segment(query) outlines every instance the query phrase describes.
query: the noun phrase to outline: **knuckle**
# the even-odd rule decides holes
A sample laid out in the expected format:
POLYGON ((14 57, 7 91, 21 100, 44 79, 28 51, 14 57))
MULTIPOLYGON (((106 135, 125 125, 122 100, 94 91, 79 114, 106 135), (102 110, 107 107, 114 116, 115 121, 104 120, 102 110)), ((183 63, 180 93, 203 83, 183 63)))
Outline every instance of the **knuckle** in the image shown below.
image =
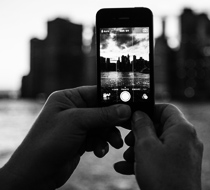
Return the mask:
POLYGON ((167 104, 166 103, 163 111, 166 112, 172 112, 180 110, 178 108, 178 106, 177 108, 174 104, 168 103, 167 104))
POLYGON ((193 138, 197 137, 197 134, 195 129, 191 123, 184 121, 185 122, 181 122, 179 123, 181 124, 177 125, 177 129, 179 132, 184 138, 188 137, 189 139, 189 137, 193 138))
POLYGON ((53 99, 57 97, 60 92, 61 91, 56 91, 52 92, 49 96, 49 99, 53 99))
POLYGON ((204 145, 198 138, 198 144, 197 142, 198 146, 199 150, 200 150, 201 154, 203 154, 204 146, 204 145))
POLYGON ((192 124, 187 124, 185 125, 186 131, 189 135, 191 138, 196 139, 197 139, 197 133, 195 129, 192 124))
POLYGON ((182 128, 186 129, 184 130, 184 134, 183 137, 185 138, 187 137, 194 145, 195 146, 202 152, 203 152, 203 148, 204 146, 203 144, 198 137, 197 132, 193 125, 188 123, 189 124, 184 124, 186 125, 182 128))

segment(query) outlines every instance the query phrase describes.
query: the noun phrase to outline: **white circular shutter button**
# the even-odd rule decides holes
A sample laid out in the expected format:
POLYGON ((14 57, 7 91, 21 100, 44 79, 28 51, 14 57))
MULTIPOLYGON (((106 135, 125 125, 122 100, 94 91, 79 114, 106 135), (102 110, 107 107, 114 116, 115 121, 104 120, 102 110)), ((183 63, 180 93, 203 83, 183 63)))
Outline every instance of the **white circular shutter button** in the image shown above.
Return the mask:
POLYGON ((129 92, 127 91, 123 91, 122 93, 121 91, 120 98, 123 102, 128 102, 130 100, 131 96, 129 92))

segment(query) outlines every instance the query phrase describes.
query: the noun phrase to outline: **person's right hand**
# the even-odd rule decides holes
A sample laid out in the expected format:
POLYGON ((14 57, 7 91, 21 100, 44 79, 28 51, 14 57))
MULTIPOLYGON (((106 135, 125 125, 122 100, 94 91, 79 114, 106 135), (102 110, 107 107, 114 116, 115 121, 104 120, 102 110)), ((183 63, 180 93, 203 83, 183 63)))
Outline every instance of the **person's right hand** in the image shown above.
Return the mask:
POLYGON ((198 138, 195 130, 192 125, 187 121, 182 113, 175 106, 167 104, 156 105, 155 117, 157 121, 155 126, 148 116, 145 113, 138 111, 133 114, 132 121, 132 130, 125 139, 126 144, 130 146, 124 154, 124 159, 127 161, 122 161, 115 164, 115 170, 123 174, 130 174, 135 173, 137 181, 141 189, 142 190, 201 190, 201 165, 202 161, 203 145, 198 138))

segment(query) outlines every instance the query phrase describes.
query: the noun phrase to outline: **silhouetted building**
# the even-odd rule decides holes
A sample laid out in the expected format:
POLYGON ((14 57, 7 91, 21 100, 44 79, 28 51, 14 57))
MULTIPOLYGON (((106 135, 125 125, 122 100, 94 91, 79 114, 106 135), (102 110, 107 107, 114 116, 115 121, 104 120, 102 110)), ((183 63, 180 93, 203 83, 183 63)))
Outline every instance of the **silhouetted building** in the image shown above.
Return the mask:
POLYGON ((137 60, 135 54, 133 57, 133 61, 130 61, 130 55, 124 56, 123 54, 121 57, 121 62, 119 57, 116 63, 114 63, 110 62, 110 58, 108 58, 100 57, 101 71, 111 71, 128 72, 136 72, 149 73, 150 66, 149 61, 145 60, 141 57, 138 59, 137 60))
POLYGON ((210 97, 210 90, 209 92, 210 84, 210 22, 206 14, 202 14, 198 15, 194 13, 191 9, 185 9, 180 17, 181 31, 181 40, 180 49, 178 52, 176 68, 176 72, 178 80, 177 81, 177 92, 176 96, 180 96, 192 99, 197 99, 199 98, 206 99, 210 97))
MULTIPOLYGON (((90 84, 96 84, 96 62, 95 39, 95 29, 92 39, 92 43, 89 52, 85 54, 82 50, 82 33, 83 27, 63 19, 57 19, 48 22, 48 35, 43 41, 35 38, 30 40, 30 48, 31 52, 30 61, 30 73, 22 78, 22 87, 21 91, 22 97, 36 97, 43 94, 47 96, 52 92, 56 90, 90 84)), ((185 9, 180 17, 180 26, 181 30, 180 37, 180 46, 178 50, 171 49, 168 45, 165 33, 165 21, 163 21, 163 32, 161 36, 156 39, 155 48, 155 58, 154 65, 155 77, 156 97, 165 98, 185 98, 193 100, 199 98, 206 99, 210 97, 210 21, 206 14, 195 14, 191 9, 185 9)), ((117 59, 117 63, 112 63, 110 58, 101 57, 100 60, 102 71, 115 71, 128 72, 132 71, 148 73, 150 69, 150 62, 145 60, 139 55, 133 56, 130 62, 130 55, 123 55, 117 59)))
POLYGON ((54 20, 47 23, 47 36, 44 40, 40 40, 35 38, 30 40, 30 73, 26 76, 23 77, 22 83, 22 87, 21 91, 22 97, 36 97, 41 94, 45 94, 47 96, 52 92, 56 90, 75 87, 77 86, 86 84, 87 77, 84 64, 84 54, 82 50, 82 32, 83 28, 82 25, 73 24, 70 21, 58 18, 54 20))
POLYGON ((200 99, 206 99, 210 98, 210 90, 209 92, 210 84, 210 21, 207 16, 208 15, 202 14, 198 15, 194 13, 191 9, 184 9, 184 10, 180 17, 180 26, 181 28, 180 39, 181 37, 179 50, 174 50, 169 47, 167 43, 167 39, 165 35, 165 23, 163 20, 163 33, 160 37, 156 39, 155 54, 155 77, 156 93, 157 97, 164 96, 172 97, 177 99, 184 98, 191 100, 200 99))
POLYGON ((87 48, 90 48, 90 51, 86 54, 85 61, 86 80, 86 84, 92 84, 96 85, 97 81, 97 73, 96 58, 96 54, 95 43, 96 45, 95 38, 96 40, 95 32, 95 28, 93 28, 93 33, 92 37, 91 46, 87 48))
POLYGON ((176 52, 171 49, 168 45, 167 38, 165 34, 165 18, 163 18, 162 23, 162 32, 161 36, 156 39, 155 44, 155 54, 154 69, 155 89, 156 97, 161 99, 170 98, 171 94, 173 94, 177 87, 176 86, 175 63, 176 65, 176 52))

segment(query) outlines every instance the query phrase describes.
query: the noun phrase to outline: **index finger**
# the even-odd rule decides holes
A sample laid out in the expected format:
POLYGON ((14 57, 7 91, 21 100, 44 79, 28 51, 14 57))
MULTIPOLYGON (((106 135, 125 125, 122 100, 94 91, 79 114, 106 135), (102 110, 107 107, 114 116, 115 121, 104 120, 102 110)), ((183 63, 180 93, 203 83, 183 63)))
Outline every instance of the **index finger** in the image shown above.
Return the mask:
POLYGON ((75 106, 80 108, 89 107, 96 107, 97 105, 97 87, 95 86, 82 86, 80 87, 75 87, 77 88, 63 90, 63 92, 68 99, 72 101, 74 104, 72 105, 77 105, 75 106))
POLYGON ((95 85, 93 86, 84 86, 76 88, 78 91, 80 95, 87 105, 87 107, 96 107, 97 105, 97 86, 95 85))
POLYGON ((140 111, 135 111, 132 118, 132 128, 135 138, 137 144, 149 144, 153 145, 154 141, 155 142, 157 143, 159 140, 156 134, 154 126, 152 121, 147 114, 144 113, 140 111))

